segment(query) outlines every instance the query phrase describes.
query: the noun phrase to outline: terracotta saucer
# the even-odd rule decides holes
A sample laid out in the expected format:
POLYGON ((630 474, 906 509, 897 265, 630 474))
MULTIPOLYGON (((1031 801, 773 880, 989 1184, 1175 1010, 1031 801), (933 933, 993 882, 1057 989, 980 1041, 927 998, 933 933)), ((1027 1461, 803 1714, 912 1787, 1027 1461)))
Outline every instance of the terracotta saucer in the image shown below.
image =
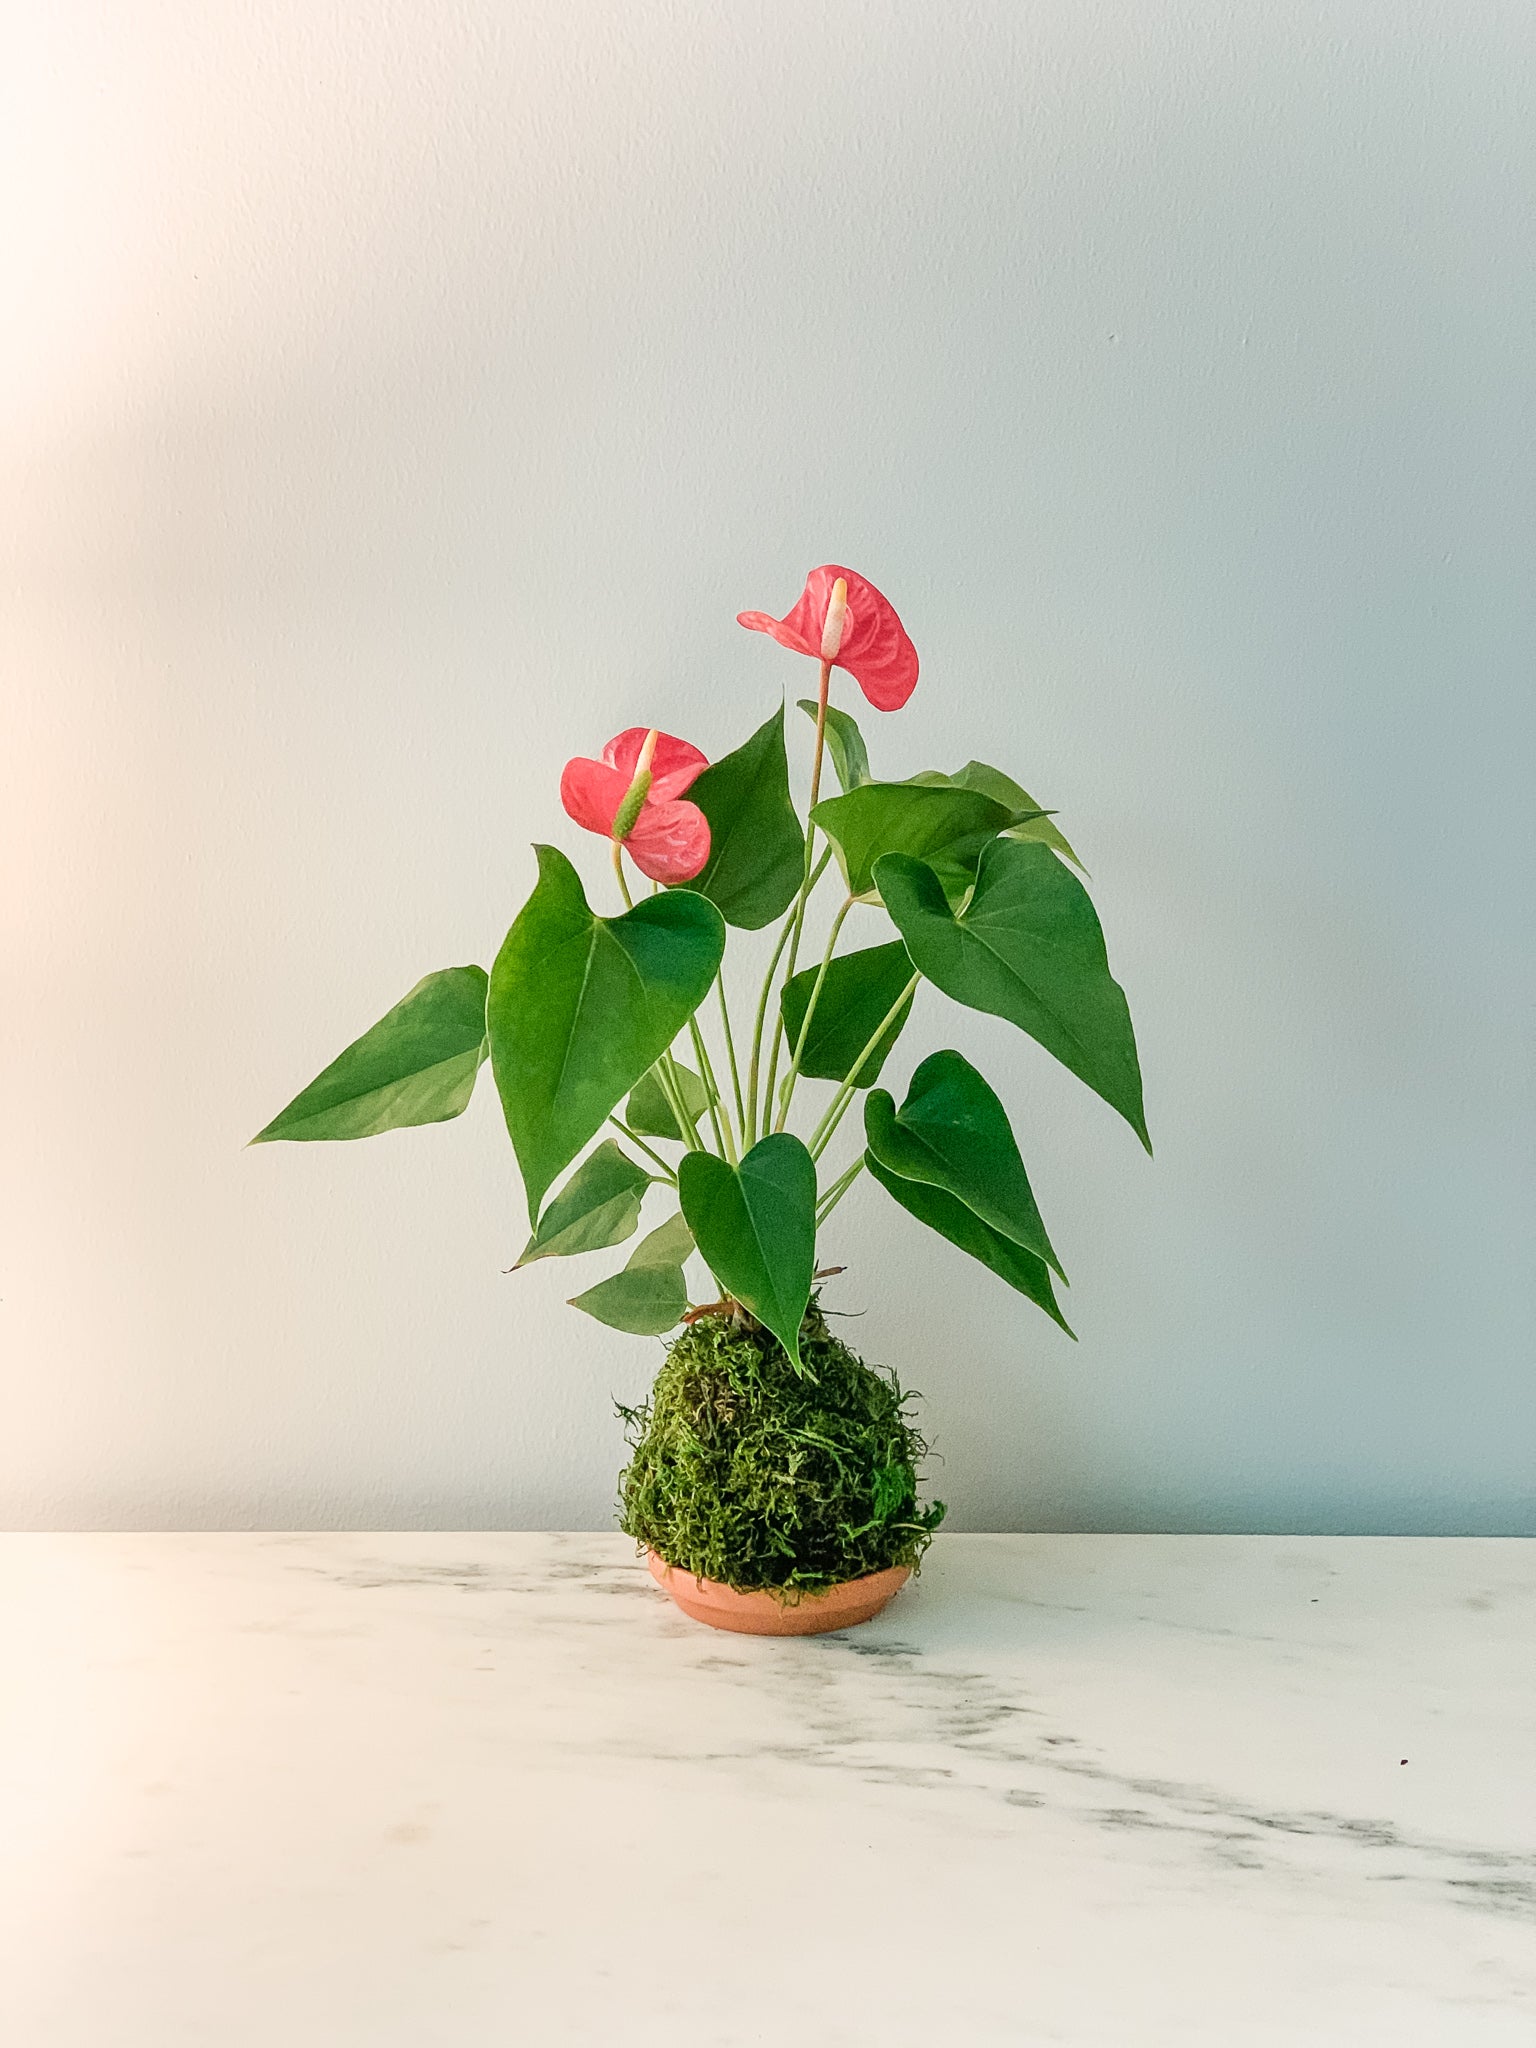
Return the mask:
POLYGON ((881 1611, 911 1576, 908 1567, 894 1567, 788 1600, 769 1590, 741 1591, 672 1567, 651 1550, 646 1552, 648 1568, 659 1585, 689 1618, 726 1631, 764 1635, 803 1635, 839 1630, 866 1622, 881 1611))

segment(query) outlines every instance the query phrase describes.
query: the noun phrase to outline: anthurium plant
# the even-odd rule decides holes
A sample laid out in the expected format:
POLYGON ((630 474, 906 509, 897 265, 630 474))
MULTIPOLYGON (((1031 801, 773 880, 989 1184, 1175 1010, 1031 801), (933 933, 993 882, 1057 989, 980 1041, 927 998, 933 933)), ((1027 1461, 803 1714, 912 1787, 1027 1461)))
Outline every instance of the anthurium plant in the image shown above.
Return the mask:
POLYGON ((490 967, 454 966, 427 975, 266 1125, 258 1141, 353 1139, 460 1116, 488 1060, 525 1187, 530 1234, 517 1266, 627 1244, 659 1190, 658 1212, 621 1267, 575 1295, 573 1306, 619 1330, 657 1336, 716 1313, 776 1338, 794 1372, 809 1373, 801 1342, 818 1273, 818 1234, 861 1180, 1035 1304, 1066 1330, 1055 1286, 1064 1279, 1004 1106, 988 1080, 956 1049, 934 1050, 916 1066, 901 1102, 877 1084, 925 980, 951 1003, 1004 1018, 1103 1098, 1148 1145, 1136 1041, 1077 856, 1051 814, 1005 771, 978 761, 893 782, 876 778, 856 719, 830 698, 834 672, 844 672, 878 712, 901 709, 918 681, 918 656, 891 603, 852 569, 823 565, 783 619, 748 611, 739 621, 816 666, 817 694, 799 701, 811 754, 807 816, 792 802, 783 706, 720 760, 655 728, 632 728, 563 770, 560 798, 571 820, 609 843, 613 901, 595 907, 572 861, 554 845, 537 845, 537 881, 490 967), (723 970, 728 935, 777 925, 766 974, 743 1012, 733 1007, 723 970), (720 1298, 691 1305, 685 1271, 696 1250, 720 1298), (847 1146, 851 1113, 862 1100, 862 1138, 847 1146))

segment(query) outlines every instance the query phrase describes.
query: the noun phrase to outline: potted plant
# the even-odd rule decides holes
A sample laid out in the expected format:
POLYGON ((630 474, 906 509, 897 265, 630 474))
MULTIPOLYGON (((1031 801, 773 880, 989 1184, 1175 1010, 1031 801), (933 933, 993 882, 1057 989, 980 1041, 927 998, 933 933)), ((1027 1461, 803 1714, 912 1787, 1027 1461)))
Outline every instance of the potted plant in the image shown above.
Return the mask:
POLYGON ((673 1339, 649 1402, 626 1412, 632 1458, 621 1482, 622 1525, 646 1546, 652 1571, 685 1610, 718 1626, 765 1633, 805 1633, 869 1618, 915 1569, 944 1509, 920 1504, 917 1473, 925 1449, 896 1380, 864 1364, 829 1331, 818 1301, 817 1237, 861 1179, 1039 1306, 1070 1335, 1053 1283, 1064 1280, 1001 1100, 958 1050, 935 1050, 917 1065, 901 1102, 876 1084, 925 979, 951 1001, 1010 1020, 1117 1110, 1148 1147, 1135 1036, 1075 854, 1051 816, 1005 772, 977 761, 895 782, 876 780, 855 718, 829 700, 833 669, 845 671, 877 711, 899 710, 916 686, 919 659, 891 603, 853 570, 823 565, 784 619, 744 612, 739 622, 817 664, 807 820, 791 801, 782 705, 736 750, 715 761, 658 729, 633 728, 563 770, 560 796, 570 818, 609 843, 614 903, 597 909, 565 853, 538 845, 538 881, 492 963, 430 973, 271 1121, 255 1141, 352 1139, 460 1115, 488 1059, 526 1191, 530 1235, 517 1267, 628 1242, 655 1194, 666 1211, 617 1270, 574 1296, 573 1305, 615 1329, 673 1339), (767 971, 752 1007, 734 1016, 721 972, 728 933, 777 925, 767 971), (829 874, 835 903, 820 949, 806 947, 810 910, 829 874), (691 1306, 686 1271, 696 1252, 717 1297, 691 1306), (862 1101, 862 1142, 846 1147, 846 1123, 862 1101), (829 757, 839 793, 822 795, 829 757), (630 866, 650 884, 635 898, 630 866))

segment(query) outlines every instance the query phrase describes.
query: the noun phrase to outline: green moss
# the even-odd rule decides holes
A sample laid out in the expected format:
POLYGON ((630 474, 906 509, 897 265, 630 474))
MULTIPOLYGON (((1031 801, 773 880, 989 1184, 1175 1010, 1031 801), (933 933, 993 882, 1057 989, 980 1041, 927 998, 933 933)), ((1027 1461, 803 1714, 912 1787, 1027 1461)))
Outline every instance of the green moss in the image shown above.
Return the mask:
POLYGON ((620 1479, 621 1527, 679 1569, 742 1589, 810 1590, 897 1565, 916 1566, 944 1512, 943 1504, 919 1505, 916 1472, 928 1448, 905 1415, 909 1400, 892 1375, 871 1368, 830 1333, 814 1300, 800 1335, 806 1375, 796 1374, 778 1341, 744 1314, 702 1317, 673 1342, 646 1405, 621 1409, 633 1458, 620 1479))

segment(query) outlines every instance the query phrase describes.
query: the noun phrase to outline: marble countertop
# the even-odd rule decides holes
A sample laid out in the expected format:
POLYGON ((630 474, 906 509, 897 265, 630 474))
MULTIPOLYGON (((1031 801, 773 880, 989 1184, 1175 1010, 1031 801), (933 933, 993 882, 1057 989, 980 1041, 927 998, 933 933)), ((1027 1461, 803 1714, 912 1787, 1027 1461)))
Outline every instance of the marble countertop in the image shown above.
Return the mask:
POLYGON ((1529 2043, 1536 2037, 1536 1737, 1536 1545, 1486 1540, 941 1536, 922 1575, 876 1623, 837 1637, 767 1640, 718 1635, 682 1618, 616 1535, 37 1535, 0 1538, 4 1674, 0 1697, 0 2037, 12 2048, 696 2048, 1008 2048, 1529 2043))

